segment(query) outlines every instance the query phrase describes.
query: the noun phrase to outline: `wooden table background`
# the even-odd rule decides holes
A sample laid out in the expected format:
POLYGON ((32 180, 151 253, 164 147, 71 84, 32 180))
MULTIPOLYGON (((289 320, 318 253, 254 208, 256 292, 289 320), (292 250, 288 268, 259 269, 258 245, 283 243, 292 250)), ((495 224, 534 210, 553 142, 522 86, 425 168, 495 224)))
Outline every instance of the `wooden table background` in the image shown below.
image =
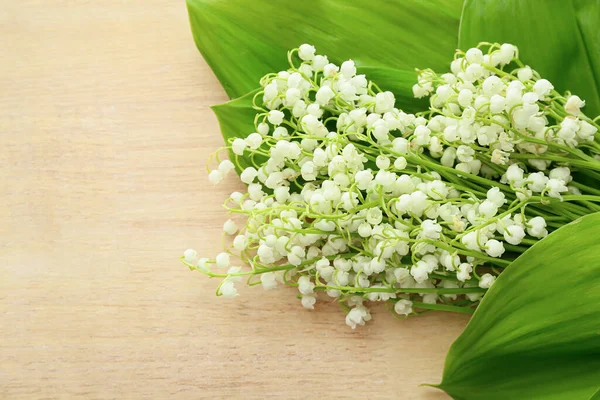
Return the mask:
POLYGON ((187 270, 177 259, 188 246, 214 257, 220 246, 220 231, 226 215, 221 206, 226 194, 241 186, 232 178, 215 189, 208 183, 205 162, 212 151, 222 143, 216 120, 208 106, 227 100, 222 89, 194 46, 183 1, 71 0, 0 0, 0 354, 0 399, 108 398, 271 399, 327 398, 332 399, 444 399, 445 394, 418 384, 439 382, 446 350, 466 325, 467 317, 440 313, 398 322, 383 306, 374 310, 374 321, 354 332, 345 325, 343 311, 327 301, 318 304, 315 312, 304 311, 291 288, 265 292, 260 288, 243 288, 239 297, 231 302, 213 296, 217 282, 187 270))

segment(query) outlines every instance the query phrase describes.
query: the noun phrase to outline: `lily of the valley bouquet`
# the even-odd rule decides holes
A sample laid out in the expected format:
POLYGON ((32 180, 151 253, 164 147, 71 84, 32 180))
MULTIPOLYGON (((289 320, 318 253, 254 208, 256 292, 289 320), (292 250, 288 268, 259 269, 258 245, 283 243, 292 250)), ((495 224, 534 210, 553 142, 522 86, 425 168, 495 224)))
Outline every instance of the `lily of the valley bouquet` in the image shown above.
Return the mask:
MULTIPOLYGON (((594 79, 572 88, 539 58, 524 38, 521 47, 509 43, 483 42, 456 52, 443 63, 436 57, 430 69, 426 58, 402 61, 418 68, 412 75, 390 68, 361 66, 352 59, 368 59, 369 46, 348 51, 331 45, 321 36, 309 33, 304 38, 294 33, 277 44, 299 39, 323 44, 334 51, 326 55, 307 43, 263 61, 265 66, 287 65, 264 74, 263 64, 255 64, 263 77, 254 81, 235 70, 217 69, 219 37, 197 39, 198 46, 229 90, 236 77, 240 89, 249 82, 259 87, 239 99, 216 108, 227 144, 210 159, 208 178, 214 185, 237 174, 248 190, 231 194, 224 204, 231 217, 222 225, 227 245, 220 254, 197 254, 192 248, 184 252, 183 262, 192 269, 219 280, 216 295, 235 299, 241 281, 269 290, 290 285, 304 308, 315 309, 315 304, 328 298, 337 301, 345 314, 345 323, 353 329, 371 320, 370 304, 384 301, 398 318, 435 310, 477 314, 450 351, 441 388, 456 398, 515 399, 589 399, 600 386, 600 226, 600 177, 599 92, 594 79), (493 374, 518 374, 521 369, 510 367, 502 357, 516 358, 535 349, 544 357, 526 359, 548 391, 501 383, 493 374), (557 382, 549 378, 558 367, 570 378, 564 397, 555 397, 557 382), (475 378, 491 367, 490 381, 475 378)), ((461 24, 468 24, 470 12, 496 11, 493 2, 466 3, 461 24)), ((476 24, 480 37, 461 25, 461 31, 483 41, 494 27, 476 24)), ((194 7, 201 0, 189 2, 194 32, 205 32, 194 7)), ((403 53, 401 44, 392 51, 403 53)))

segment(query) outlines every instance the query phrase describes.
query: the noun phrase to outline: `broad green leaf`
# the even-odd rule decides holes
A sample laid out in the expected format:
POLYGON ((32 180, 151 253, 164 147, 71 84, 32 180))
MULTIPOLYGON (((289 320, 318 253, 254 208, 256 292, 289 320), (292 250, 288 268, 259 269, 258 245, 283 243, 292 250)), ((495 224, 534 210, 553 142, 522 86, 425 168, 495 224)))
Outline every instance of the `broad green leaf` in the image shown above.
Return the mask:
POLYGON ((600 400, 600 389, 589 399, 590 400, 600 400))
MULTIPOLYGON (((428 104, 427 99, 413 99, 411 86, 416 83, 416 73, 412 71, 407 71, 378 67, 364 66, 358 68, 358 73, 365 74, 368 79, 376 83, 380 89, 394 92, 396 99, 396 107, 407 112, 415 112, 425 110, 428 104)), ((260 89, 256 89, 241 97, 222 104, 213 106, 212 108, 217 117, 225 142, 240 137, 245 137, 254 131, 254 117, 256 112, 253 108, 253 97, 260 89)), ((238 159, 242 167, 249 166, 249 161, 239 156, 238 159)), ((230 152, 230 160, 237 158, 230 152)))
POLYGON ((520 48, 520 58, 552 83, 561 92, 568 90, 586 100, 587 105, 584 111, 591 117, 600 114, 600 31, 597 26, 600 21, 600 0, 465 0, 459 35, 459 47, 465 50, 483 41, 512 43, 520 48))
POLYGON ((231 98, 240 96, 254 89, 261 77, 267 73, 287 69, 286 51, 305 43, 315 44, 318 53, 328 55, 331 61, 339 63, 352 57, 358 65, 381 66, 409 70, 420 68, 447 69, 455 48, 461 9, 462 0, 405 0, 401 1, 329 0, 278 1, 268 0, 187 0, 191 26, 196 45, 231 98))
POLYGON ((442 383, 438 386, 457 400, 506 400, 589 400, 600 386, 600 239, 600 212, 583 217, 559 229, 530 248, 503 272, 485 296, 464 332, 451 347, 447 357, 442 383))

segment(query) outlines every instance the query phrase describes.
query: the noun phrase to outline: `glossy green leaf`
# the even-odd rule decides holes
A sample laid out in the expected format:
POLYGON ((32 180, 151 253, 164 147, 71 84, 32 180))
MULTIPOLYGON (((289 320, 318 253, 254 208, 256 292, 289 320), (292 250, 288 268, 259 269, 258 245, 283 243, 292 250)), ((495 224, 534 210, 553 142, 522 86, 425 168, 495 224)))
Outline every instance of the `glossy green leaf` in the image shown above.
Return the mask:
POLYGON ((533 246, 503 272, 485 296, 466 329, 452 346, 447 357, 441 388, 457 400, 521 400, 589 400, 600 386, 600 239, 600 212, 584 217, 559 229, 533 246))
POLYGON ((380 66, 409 70, 420 68, 447 69, 456 46, 462 0, 406 0, 400 1, 328 0, 277 1, 269 0, 187 0, 192 31, 196 45, 231 98, 240 96, 254 89, 259 79, 267 73, 287 68, 286 52, 304 43, 316 45, 319 54, 327 54, 332 62, 340 62, 352 57, 358 65, 380 66))
POLYGON ((513 43, 519 47, 522 60, 536 70, 544 77, 552 82, 560 92, 568 90, 586 100, 588 106, 583 110, 592 117, 600 114, 600 31, 597 26, 600 21, 600 0, 465 0, 460 29, 459 40, 459 48, 466 49, 484 41, 513 43))
MULTIPOLYGON (((428 103, 426 99, 415 99, 412 95, 412 87, 416 82, 416 73, 412 71, 406 71, 379 67, 363 66, 358 68, 358 73, 365 74, 367 78, 376 83, 381 90, 394 92, 396 99, 396 107, 407 112, 414 112, 421 111, 427 108, 428 103)), ((213 106, 212 108, 217 117, 222 133, 226 143, 238 137, 246 137, 255 130, 253 122, 256 112, 253 108, 253 98, 259 88, 241 97, 222 104, 213 106)), ((237 157, 241 167, 249 166, 250 161, 241 157, 237 157)), ((237 156, 230 152, 230 159, 235 160, 237 156)))

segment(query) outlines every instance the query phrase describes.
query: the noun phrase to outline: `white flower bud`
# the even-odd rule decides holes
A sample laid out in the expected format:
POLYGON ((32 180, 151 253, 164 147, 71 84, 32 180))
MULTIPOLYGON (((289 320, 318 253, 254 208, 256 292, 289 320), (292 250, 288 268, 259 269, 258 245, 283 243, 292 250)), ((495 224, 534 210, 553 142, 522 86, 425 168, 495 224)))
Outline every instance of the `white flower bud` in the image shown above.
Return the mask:
POLYGON ((191 264, 195 263, 198 255, 196 251, 192 249, 187 249, 184 253, 184 260, 189 263, 191 264))
POLYGON ((348 79, 352 78, 356 73, 356 68, 354 63, 351 59, 347 61, 343 62, 341 66, 341 72, 344 77, 348 79))
POLYGON ((227 281, 224 281, 220 288, 220 292, 223 296, 225 298, 233 298, 237 296, 238 295, 237 290, 234 285, 234 282, 229 280, 225 280, 227 281))
POLYGON ((517 76, 519 80, 523 82, 531 80, 533 77, 533 72, 529 66, 524 66, 526 67, 520 68, 517 72, 517 76))
POLYGON ((525 233, 524 228, 519 225, 513 225, 507 226, 504 230, 504 237, 505 241, 513 245, 519 245, 524 237, 525 233))
POLYGON ((314 291, 315 283, 311 282, 309 277, 307 276, 301 276, 298 281, 298 288, 301 294, 306 295, 312 294, 314 291))
POLYGON ((495 149, 492 153, 491 162, 496 164, 499 165, 504 165, 508 162, 509 158, 509 153, 504 152, 499 149, 495 149))
POLYGON ((473 82, 479 79, 484 75, 484 71, 483 67, 479 64, 475 63, 473 63, 466 68, 465 73, 464 75, 466 80, 470 82, 473 82))
POLYGON ((318 171, 317 167, 315 166, 313 162, 309 161, 302 165, 301 170, 302 177, 307 181, 312 181, 316 179, 318 171))
POLYGON ((489 289, 494 282, 496 278, 492 275, 488 273, 485 273, 481 278, 479 282, 479 287, 489 289))
POLYGON ((232 143, 232 150, 234 154, 239 155, 243 155, 244 150, 247 146, 247 144, 245 140, 240 138, 236 138, 232 143))
POLYGON ((467 89, 463 89, 459 92, 457 100, 459 104, 463 107, 467 107, 471 105, 473 98, 473 92, 467 89))
POLYGON ((390 164, 390 160, 387 156, 381 155, 376 158, 376 164, 379 169, 384 170, 389 168, 390 164))
POLYGON ((530 219, 526 224, 527 228, 527 233, 532 236, 537 238, 541 238, 546 237, 548 233, 546 229, 546 223, 543 217, 539 216, 530 219))
POLYGON ((235 168, 234 164, 229 160, 224 160, 219 164, 218 169, 222 174, 224 176, 228 174, 229 172, 235 168))
POLYGON ((412 313, 413 311, 412 306, 412 302, 409 300, 404 299, 400 299, 399 301, 395 303, 394 308, 394 310, 397 314, 402 315, 408 315, 412 313))
POLYGON ((221 182, 224 177, 222 172, 218 170, 214 170, 209 173, 209 180, 211 183, 216 185, 217 184, 221 182))
POLYGON ((364 170, 357 172, 355 176, 355 182, 357 183, 357 187, 361 190, 366 190, 373 179, 373 175, 371 171, 369 170, 364 170))
POLYGON ((516 46, 506 43, 501 45, 500 52, 499 62, 502 64, 508 64, 512 61, 516 54, 517 49, 516 46))
POLYGON ((269 113, 267 118, 269 122, 270 123, 274 125, 280 125, 283 121, 285 116, 284 113, 278 110, 271 110, 269 113))
POLYGON ((278 286, 277 285, 276 275, 272 272, 261 273, 261 283, 264 289, 266 290, 270 290, 278 286))
POLYGON ((318 71, 323 70, 325 66, 329 64, 329 60, 328 60, 327 56, 320 55, 316 55, 313 60, 312 65, 312 67, 314 71, 318 71))
POLYGON ((577 130, 577 135, 581 140, 586 141, 594 141, 594 137, 595 133, 599 130, 597 128, 586 121, 580 120, 579 122, 580 128, 581 129, 577 130))
POLYGON ((257 176, 258 175, 258 171, 253 167, 248 167, 241 173, 240 177, 241 181, 247 184, 248 184, 252 183, 257 176))
POLYGON ((429 239, 435 240, 439 239, 442 231, 442 227, 433 220, 427 219, 421 223, 422 232, 423 236, 429 239))
POLYGON ((220 268, 224 268, 230 265, 230 257, 228 253, 227 253, 221 252, 223 253, 219 253, 216 257, 216 266, 220 268))
POLYGON ((508 168, 505 174, 506 178, 508 182, 516 187, 521 187, 522 185, 524 175, 524 171, 516 164, 511 164, 508 168))
POLYGON ((323 73, 325 77, 332 78, 336 75, 339 70, 339 67, 334 64, 330 63, 326 65, 325 65, 323 69, 323 73))
POLYGON ((362 305, 358 305, 351 310, 346 317, 346 324, 354 329, 359 325, 364 325, 366 321, 370 320, 371 316, 368 309, 362 305))
POLYGON ((504 110, 506 106, 506 99, 502 96, 498 94, 496 94, 491 97, 490 102, 490 111, 494 114, 498 114, 504 111, 504 110))
POLYGON ((567 167, 559 167, 552 169, 549 174, 549 178, 554 179, 559 179, 565 182, 565 183, 569 183, 572 181, 572 177, 570 173, 570 169, 567 167))
POLYGON ((233 242, 233 246, 236 250, 241 251, 245 250, 247 246, 247 238, 243 235, 238 235, 234 238, 233 242))
POLYGON ((489 200, 484 200, 479 206, 479 211, 482 216, 486 219, 490 219, 495 216, 498 211, 498 207, 493 201, 489 200))
POLYGON ((427 270, 427 265, 425 262, 419 261, 421 262, 417 262, 417 264, 412 266, 410 270, 410 273, 417 283, 421 283, 426 281, 429 277, 427 270))
POLYGON ((332 89, 328 86, 323 86, 317 91, 316 96, 316 101, 320 103, 322 105, 327 105, 331 99, 335 98, 335 94, 332 89))
POLYGON ((285 104, 288 106, 293 106, 297 101, 301 99, 302 95, 300 89, 296 88, 288 88, 285 94, 285 104))
POLYGON ((314 309, 314 305, 316 302, 316 296, 314 295, 303 295, 301 301, 302 306, 305 308, 310 309, 314 309))
POLYGON ((314 46, 307 44, 302 44, 299 48, 298 54, 301 59, 305 61, 309 61, 314 59, 315 53, 316 50, 314 46))
POLYGON ((477 48, 472 48, 468 50, 467 51, 465 55, 466 60, 470 63, 476 63, 481 64, 483 61, 483 54, 481 50, 477 48))
POLYGON ((501 207, 502 205, 506 203, 506 201, 504 193, 502 193, 498 187, 493 187, 487 191, 487 199, 493 202, 497 207, 501 207))
POLYGON ((394 162, 394 167, 399 170, 404 170, 407 166, 407 160, 403 157, 398 157, 394 162))
POLYGON ((458 266, 457 271, 458 271, 456 276, 458 280, 464 282, 470 279, 471 278, 470 274, 472 271, 472 265, 468 263, 463 263, 458 266))
POLYGON ((371 234, 372 229, 371 225, 365 222, 358 226, 358 230, 357 231, 360 236, 364 238, 369 237, 371 234))
POLYGON ((268 135, 269 131, 269 125, 263 122, 262 122, 258 124, 257 128, 257 132, 263 136, 264 136, 268 135))
POLYGON ((460 145, 456 151, 456 155, 458 159, 462 162, 469 162, 473 160, 474 158, 475 151, 472 147, 464 145, 460 145))
POLYGON ((573 95, 568 98, 566 103, 564 107, 566 112, 572 115, 577 116, 580 114, 580 109, 584 107, 585 105, 585 101, 581 100, 578 96, 574 95, 573 95))
POLYGON ((548 80, 544 79, 537 80, 533 87, 533 91, 539 96, 540 100, 545 100, 545 97, 549 95, 554 88, 554 87, 548 80))
POLYGON ((535 173, 530 173, 527 179, 528 183, 528 188, 534 192, 541 193, 545 188, 547 184, 549 178, 542 172, 535 173))
POLYGON ((269 84, 265 86, 263 98, 263 102, 267 103, 274 99, 278 94, 278 89, 277 82, 274 80, 269 83, 269 84))
POLYGON ((546 189, 549 196, 552 197, 557 198, 561 198, 561 193, 564 192, 568 192, 568 189, 565 183, 566 182, 561 179, 551 179, 553 178, 549 179, 546 185, 546 189))
POLYGON ((236 224, 233 220, 229 219, 224 223, 223 229, 226 234, 231 235, 232 235, 236 233, 238 229, 237 225, 236 224))
POLYGON ((503 243, 499 241, 494 239, 489 239, 486 243, 484 247, 487 254, 492 257, 501 257, 502 255, 505 251, 503 243))
POLYGON ((480 251, 480 247, 478 241, 478 233, 477 231, 473 231, 468 233, 461 238, 461 243, 466 247, 471 250, 480 251))
POLYGON ((499 94, 504 88, 505 86, 504 82, 497 76, 494 75, 487 77, 484 81, 482 85, 483 93, 488 96, 493 96, 499 94))
POLYGON ((427 83, 419 84, 415 84, 412 88, 414 97, 417 98, 422 98, 428 95, 433 91, 433 87, 431 82, 425 82, 427 83))
POLYGON ((392 147, 394 151, 395 152, 399 154, 406 154, 408 153, 409 143, 405 138, 395 138, 392 143, 392 147))
POLYGON ((392 92, 387 91, 383 92, 377 94, 375 100, 376 103, 375 110, 378 113, 383 113, 388 112, 393 110, 395 103, 395 98, 392 92))

